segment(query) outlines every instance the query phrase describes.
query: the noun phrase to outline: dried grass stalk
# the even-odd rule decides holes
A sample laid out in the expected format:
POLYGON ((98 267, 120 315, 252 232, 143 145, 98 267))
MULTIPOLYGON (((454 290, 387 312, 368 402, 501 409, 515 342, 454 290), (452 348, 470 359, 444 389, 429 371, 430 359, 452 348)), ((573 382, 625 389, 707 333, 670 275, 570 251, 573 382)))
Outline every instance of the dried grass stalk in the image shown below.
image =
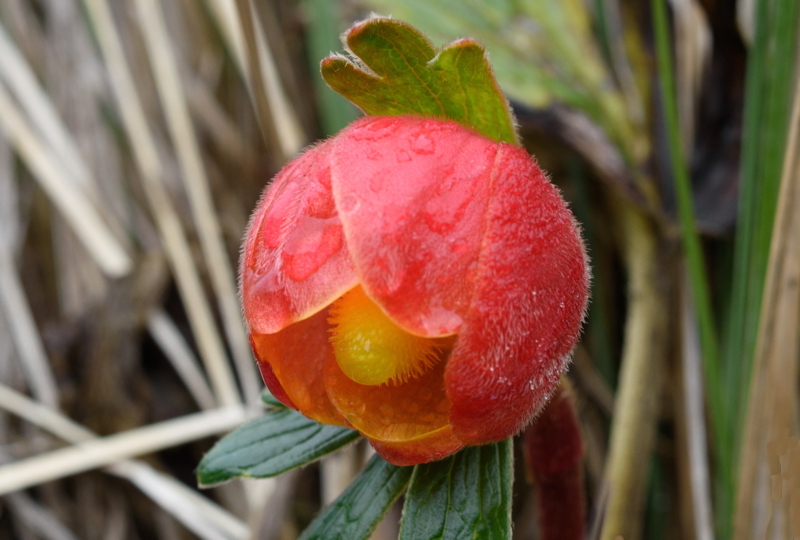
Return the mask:
POLYGON ((147 325, 148 331, 164 353, 202 410, 209 410, 215 408, 216 404, 213 394, 194 354, 172 319, 162 310, 155 310, 148 316, 147 325))
MULTIPOLYGON (((201 538, 208 539, 247 539, 247 527, 230 513, 168 475, 154 470, 149 465, 137 461, 129 460, 116 463, 107 468, 107 472, 130 481, 153 500, 170 513, 201 538)), ((17 415, 67 441, 74 443, 84 443, 98 440, 94 433, 57 412, 30 400, 24 396, 0 384, 0 408, 17 415)))
POLYGON ((600 538, 604 540, 615 540, 620 537, 633 540, 641 536, 642 510, 663 380, 666 328, 665 301, 656 282, 657 270, 657 241, 651 224, 643 214, 627 203, 619 203, 617 214, 620 218, 620 229, 624 236, 624 251, 628 275, 628 309, 620 375, 615 405, 605 476, 605 487, 608 497, 600 538))
MULTIPOLYGON (((185 188, 188 195, 197 232, 221 312, 224 327, 247 402, 254 405, 258 403, 259 395, 258 381, 247 338, 241 319, 233 271, 223 241, 218 217, 214 207, 210 189, 199 146, 193 128, 182 84, 178 77, 179 69, 157 0, 137 0, 135 4, 141 21, 140 25, 172 141, 176 150, 185 188)), ((239 400, 232 379, 226 382, 226 392, 219 397, 224 405, 230 405, 239 400)))
POLYGON ((106 437, 90 440, 68 447, 22 460, 0 467, 0 495, 104 466, 136 456, 150 453, 228 431, 244 421, 246 412, 240 407, 229 407, 194 414, 130 430, 106 437))
POLYGON ((81 240, 102 270, 110 277, 120 277, 125 275, 131 270, 132 262, 120 243, 114 236, 84 192, 74 188, 74 183, 67 175, 61 164, 42 141, 37 136, 27 120, 22 116, 4 87, 0 83, 0 122, 13 146, 48 196, 53 204, 61 213, 81 240))
MULTIPOLYGON (((799 435, 797 385, 800 357, 800 246, 797 240, 800 236, 800 148, 800 81, 796 80, 790 129, 783 166, 781 182, 761 311, 740 466, 736 505, 734 538, 743 540, 755 537, 779 538, 790 537, 789 496, 783 488, 783 477, 780 462, 775 470, 775 459, 787 461, 789 456, 767 456, 769 447, 787 440, 789 433, 799 435), (772 491, 776 478, 778 487, 776 498, 772 491)), ((800 64, 795 72, 800 73, 800 64)))
POLYGON ((689 490, 688 496, 681 497, 681 506, 685 516, 690 517, 692 538, 696 540, 713 540, 714 536, 707 443, 703 383, 702 361, 697 321, 688 287, 688 276, 684 276, 681 285, 681 303, 682 348, 680 372, 680 391, 676 393, 683 401, 677 409, 678 415, 677 422, 684 435, 678 438, 679 442, 683 439, 689 490))
MULTIPOLYGON (((279 149, 285 157, 290 157, 297 153, 307 142, 307 138, 303 131, 287 97, 282 89, 278 72, 262 28, 255 17, 253 23, 261 77, 264 82, 264 92, 269 104, 269 109, 272 113, 271 120, 274 124, 274 130, 278 137, 279 149)), ((251 93, 251 99, 255 102, 255 88, 252 83, 253 76, 246 60, 246 41, 244 36, 243 25, 237 11, 235 0, 207 0, 208 7, 214 15, 216 21, 240 71, 244 75, 251 93)))
POLYGON ((179 217, 163 183, 163 168, 140 99, 106 0, 84 0, 107 66, 127 136, 130 140, 137 166, 142 176, 142 185, 152 209, 163 244, 165 253, 172 267, 201 356, 218 400, 223 404, 238 403, 238 395, 212 311, 204 292, 198 269, 194 263, 188 241, 179 217))

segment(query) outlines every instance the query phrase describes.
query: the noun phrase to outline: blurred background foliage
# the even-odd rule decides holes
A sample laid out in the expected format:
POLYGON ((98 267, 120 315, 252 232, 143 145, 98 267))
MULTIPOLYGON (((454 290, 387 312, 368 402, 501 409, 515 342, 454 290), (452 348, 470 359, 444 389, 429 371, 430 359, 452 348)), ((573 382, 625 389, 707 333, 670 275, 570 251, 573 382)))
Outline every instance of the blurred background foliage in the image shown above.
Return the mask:
MULTIPOLYGON (((274 479, 230 484, 198 493, 192 471, 215 438, 258 412, 260 383, 252 363, 235 293, 236 258, 249 212, 268 179, 302 147, 341 128, 360 113, 323 84, 318 61, 341 48, 339 33, 374 11, 419 27, 439 47, 466 36, 485 44, 499 83, 511 100, 525 144, 563 191, 582 223, 593 261, 593 299, 589 318, 570 373, 577 392, 586 450, 587 496, 591 538, 789 538, 793 521, 789 493, 796 480, 798 419, 798 349, 800 197, 797 0, 562 0, 203 0, 0 0, 0 493, 0 538, 291 538, 346 486, 365 462, 365 448, 352 446, 317 465, 274 479)), ((536 538, 531 488, 519 470, 514 498, 515 538, 536 538)), ((373 535, 377 539, 396 537, 397 507, 373 535)))

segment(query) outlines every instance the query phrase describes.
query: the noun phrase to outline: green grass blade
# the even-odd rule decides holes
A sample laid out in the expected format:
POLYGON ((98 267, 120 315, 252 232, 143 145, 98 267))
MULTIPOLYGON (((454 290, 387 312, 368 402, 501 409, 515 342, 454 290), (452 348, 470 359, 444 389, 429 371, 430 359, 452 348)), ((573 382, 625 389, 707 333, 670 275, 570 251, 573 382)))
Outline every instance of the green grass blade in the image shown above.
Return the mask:
POLYGON ((693 303, 697 314, 706 391, 709 405, 716 470, 720 483, 719 496, 728 497, 733 493, 734 479, 733 450, 730 444, 730 429, 729 416, 725 408, 726 400, 722 382, 719 347, 711 304, 707 273, 699 236, 695 226, 691 185, 681 143, 675 85, 674 81, 669 30, 665 0, 652 0, 653 18, 661 93, 678 210, 678 214, 693 303))
POLYGON ((716 434, 721 435, 725 431, 722 425, 724 416, 719 409, 723 401, 719 384, 720 376, 719 353, 715 325, 712 311, 705 263, 702 252, 700 238, 695 225, 691 185, 681 143, 674 83, 666 8, 664 0, 653 0, 653 11, 659 74, 664 112, 682 238, 689 271, 693 300, 697 311, 705 369, 712 411, 712 422, 716 434))
MULTIPOLYGON (((730 440, 721 444, 734 449, 734 458, 738 459, 747 400, 755 350, 761 306, 787 136, 797 47, 799 3, 794 0, 760 0, 756 6, 756 28, 755 37, 749 53, 745 94, 744 124, 740 170, 740 192, 738 226, 735 241, 730 310, 727 315, 723 349, 726 403, 731 429, 730 440)), ((718 522, 721 534, 728 537, 732 522, 734 489, 719 503, 718 522)))
POLYGON ((748 65, 743 142, 741 165, 739 223, 735 246, 732 301, 724 349, 727 364, 726 375, 726 387, 729 391, 733 425, 738 433, 741 429, 746 402, 740 398, 748 389, 759 319, 761 300, 766 272, 790 114, 790 100, 797 35, 798 3, 791 0, 762 0, 758 5, 756 35, 748 65))

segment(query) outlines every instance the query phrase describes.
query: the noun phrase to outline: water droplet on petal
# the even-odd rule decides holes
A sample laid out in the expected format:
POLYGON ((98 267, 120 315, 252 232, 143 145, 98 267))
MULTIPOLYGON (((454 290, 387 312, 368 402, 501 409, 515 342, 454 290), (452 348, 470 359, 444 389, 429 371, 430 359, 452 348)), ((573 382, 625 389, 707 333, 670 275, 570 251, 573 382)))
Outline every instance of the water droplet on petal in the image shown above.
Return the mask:
POLYGON ((338 218, 334 218, 325 220, 304 216, 300 220, 287 241, 281 254, 283 262, 283 270, 288 277, 295 281, 303 281, 316 271, 335 253, 340 250, 343 244, 343 237, 342 228, 338 218))
POLYGON ((363 141, 376 141, 392 133, 396 126, 395 122, 384 120, 382 121, 378 120, 371 119, 367 120, 363 120, 361 124, 349 131, 349 136, 356 140, 363 141))
POLYGON ((352 194, 347 194, 342 197, 340 204, 340 211, 343 213, 351 213, 355 211, 359 208, 360 204, 358 197, 352 194))
POLYGON ((455 312, 439 306, 430 308, 429 313, 421 318, 421 323, 427 334, 432 335, 442 335, 451 334, 457 332, 463 324, 463 319, 455 312))
POLYGON ((412 141, 411 148, 415 153, 425 155, 434 153, 436 147, 436 143, 431 135, 427 133, 421 133, 412 141))
POLYGON ((259 291, 263 293, 269 293, 278 291, 283 289, 283 285, 280 281, 279 276, 279 272, 272 269, 269 269, 268 271, 259 277, 256 285, 259 291))
POLYGON ((468 246, 467 242, 463 239, 457 239, 453 244, 451 249, 454 254, 459 254, 464 252, 467 250, 468 246))
POLYGON ((379 295, 389 295, 395 292, 402 284, 406 276, 406 268, 395 258, 393 253, 389 252, 375 258, 370 266, 369 271, 376 290, 374 291, 379 295))

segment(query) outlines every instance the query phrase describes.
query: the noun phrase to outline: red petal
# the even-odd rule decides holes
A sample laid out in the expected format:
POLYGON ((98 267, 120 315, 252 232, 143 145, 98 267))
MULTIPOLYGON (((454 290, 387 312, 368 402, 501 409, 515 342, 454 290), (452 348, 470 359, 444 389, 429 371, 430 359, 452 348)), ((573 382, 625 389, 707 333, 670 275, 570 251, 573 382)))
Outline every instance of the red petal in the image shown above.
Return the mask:
POLYGON ((330 400, 344 417, 348 425, 361 432, 384 458, 397 465, 406 465, 426 462, 441 458, 458 450, 464 446, 453 434, 449 424, 449 401, 445 393, 443 379, 446 362, 441 361, 427 372, 404 383, 369 386, 356 383, 344 374, 333 356, 329 356, 325 364, 325 383, 330 400))
POLYGON ((354 123, 336 137, 331 163, 333 191, 349 250, 364 289, 399 326, 412 333, 424 336, 440 336, 457 332, 466 314, 473 292, 477 267, 476 263, 484 230, 491 172, 498 145, 454 123, 413 117, 367 117, 354 123))
POLYGON ((331 142, 326 142, 307 151, 283 169, 265 192, 254 213, 247 234, 240 268, 242 299, 246 318, 253 331, 262 334, 273 333, 320 310, 356 284, 357 278, 343 241, 342 227, 331 194, 329 160, 331 142))
POLYGON ((486 231, 480 256, 478 279, 472 304, 448 364, 445 380, 448 395, 452 402, 451 421, 455 434, 468 444, 479 444, 503 439, 520 431, 551 394, 567 364, 570 352, 577 339, 586 306, 589 276, 584 249, 576 224, 559 194, 524 150, 503 144, 496 165, 498 174, 493 183, 486 231))
MULTIPOLYGON (((270 364, 266 361, 258 361, 257 364, 261 374, 262 379, 269 390, 275 398, 288 407, 297 410, 297 405, 296 407, 275 375, 270 364)), ((251 334, 250 340, 255 356, 258 357, 253 338, 251 334)))
POLYGON ((297 322, 274 334, 251 333, 251 342, 258 361, 268 365, 288 401, 284 401, 268 382, 269 388, 279 400, 317 421, 328 424, 344 425, 343 418, 333 406, 328 398, 324 385, 324 366, 329 355, 334 363, 332 350, 328 340, 327 309, 307 319, 297 322))

